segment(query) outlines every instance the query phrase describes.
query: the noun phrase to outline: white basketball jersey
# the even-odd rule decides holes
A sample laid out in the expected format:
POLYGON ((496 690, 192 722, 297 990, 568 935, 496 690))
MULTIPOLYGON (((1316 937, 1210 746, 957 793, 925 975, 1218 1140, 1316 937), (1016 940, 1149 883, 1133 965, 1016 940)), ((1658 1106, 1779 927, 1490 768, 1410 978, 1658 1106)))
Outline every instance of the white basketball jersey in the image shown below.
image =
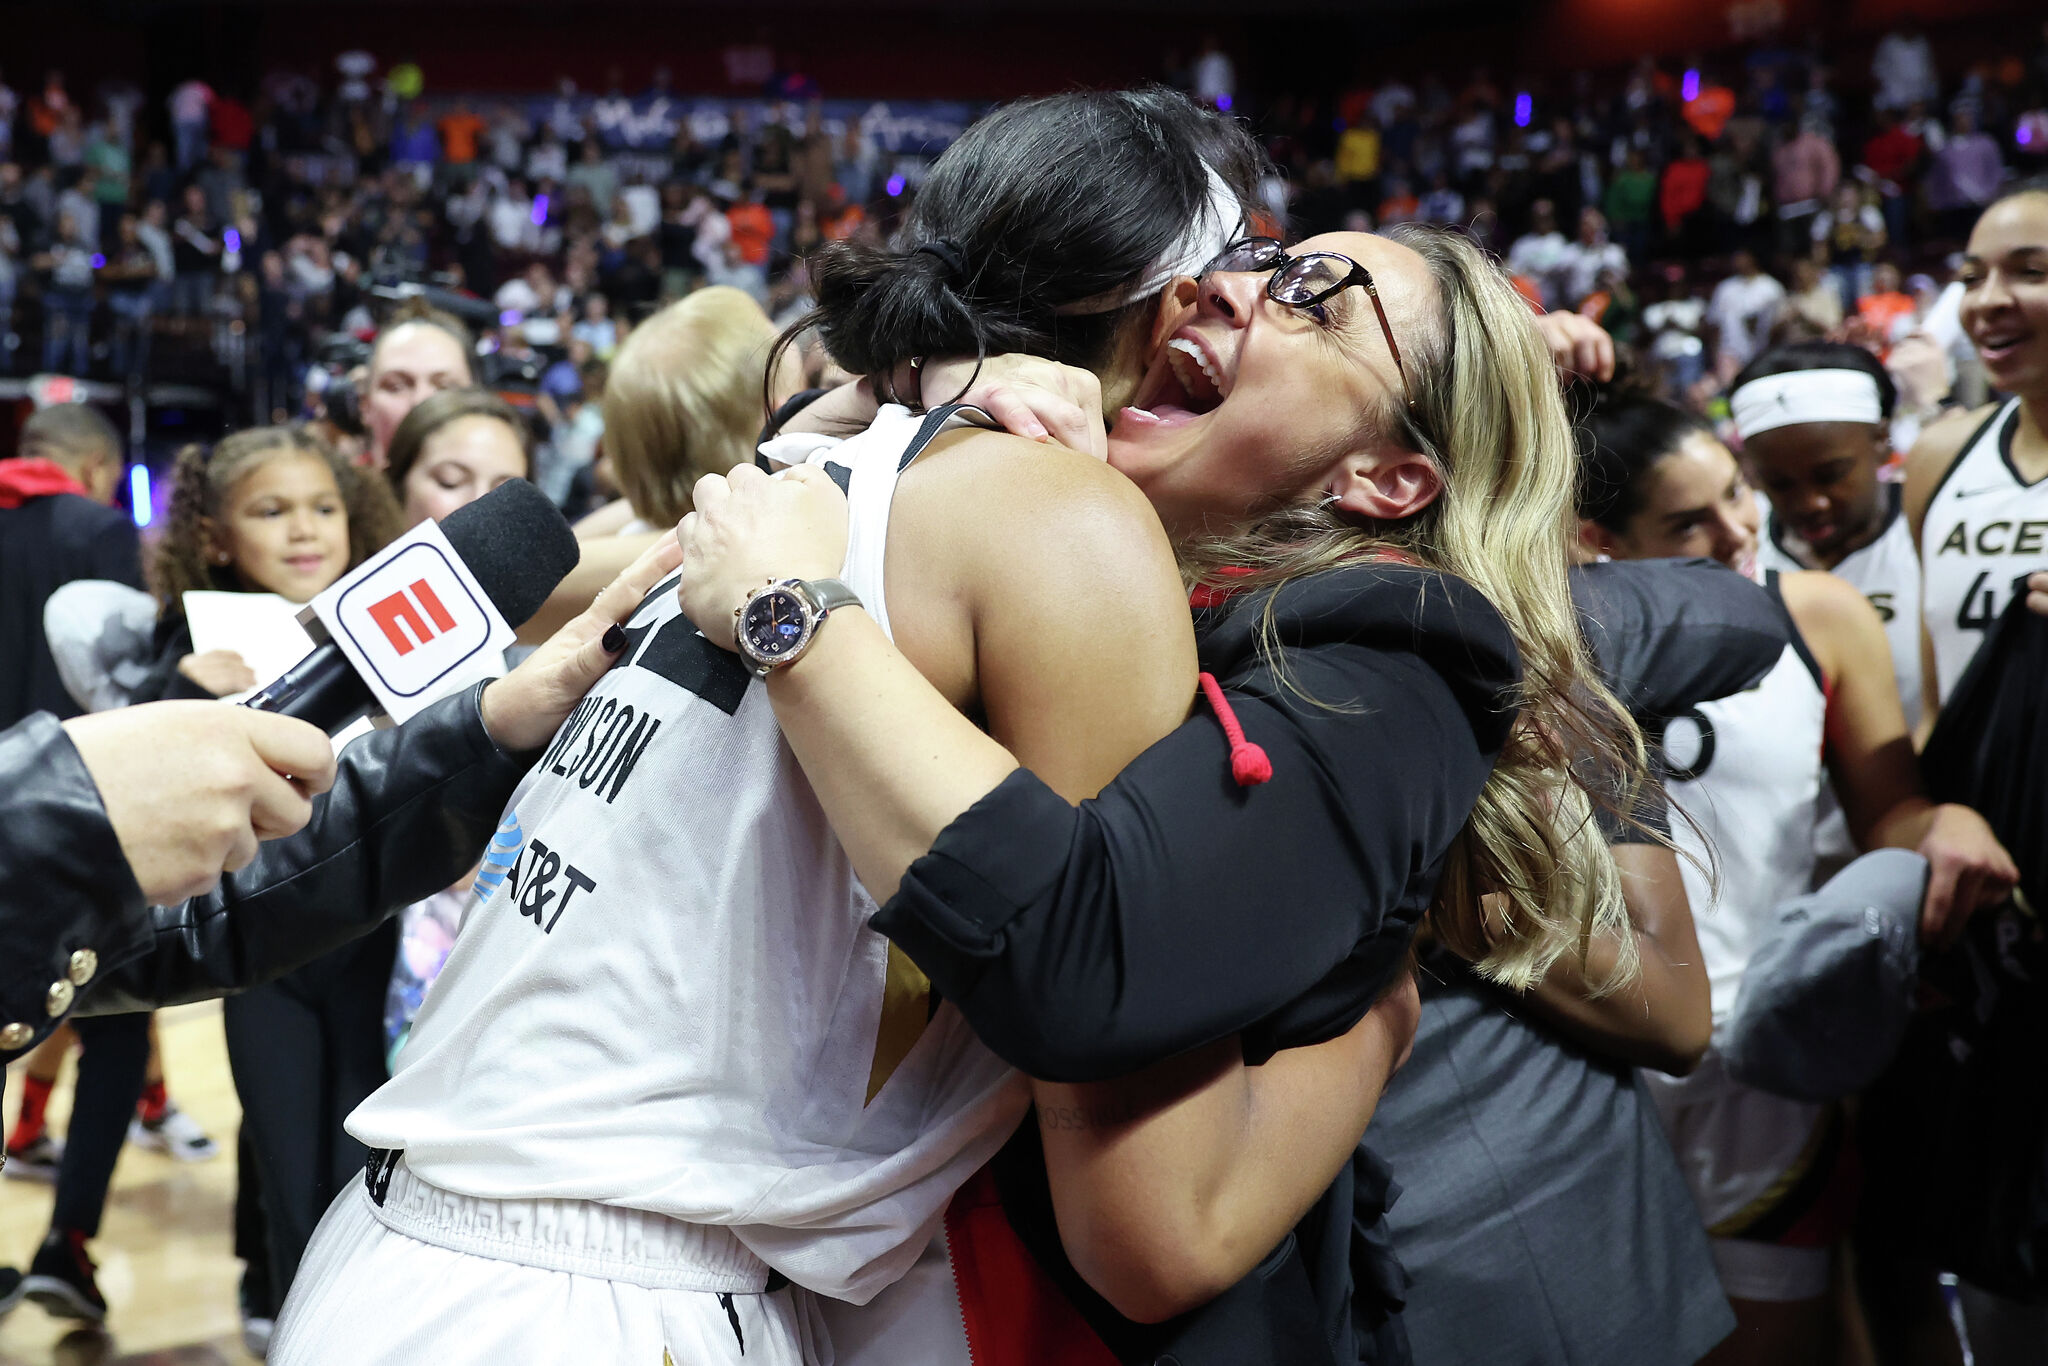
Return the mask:
POLYGON ((2011 447, 2020 417, 2017 399, 2002 406, 1977 430, 1939 484, 1926 509, 1920 544, 1923 573, 1923 614, 1935 656, 1938 696, 1945 701, 1967 668, 1991 624, 2001 615, 2028 574, 2048 569, 2048 480, 2025 485, 2011 464, 2011 447))
MULTIPOLYGON (((1909 730, 1917 725, 1922 708, 1920 637, 1920 568, 1902 506, 1902 487, 1890 483, 1881 490, 1887 509, 1882 529, 1874 540, 1846 556, 1831 572, 1863 593, 1883 622, 1895 679, 1909 730)), ((1859 854, 1831 785, 1823 782, 1816 838, 1815 886, 1823 883, 1859 854)), ((1758 558, 1761 568, 1786 573, 1822 568, 1773 513, 1768 519, 1758 558)))
POLYGON ((1746 967, 1779 902, 1809 890, 1815 857, 1814 840, 1820 794, 1826 782, 1823 755, 1826 704, 1818 668, 1796 632, 1777 664, 1750 690, 1699 705, 1667 723, 1662 739, 1673 838, 1710 981, 1712 1013, 1717 1024, 1731 1011, 1746 967), (1718 897, 1704 870, 1711 865, 1718 876, 1718 897))
MULTIPOLYGON (((628 622, 628 649, 574 713, 515 794, 450 958, 426 1000, 392 1079, 350 1117, 349 1131, 369 1146, 403 1150, 409 1170, 439 1188, 479 1197, 585 1199, 726 1227, 792 1282, 860 1303, 902 1274, 924 1250, 953 1192, 1000 1147, 1026 1109, 1026 1084, 979 1043, 956 1010, 886 986, 905 966, 867 923, 874 910, 779 731, 765 690, 735 655, 708 642, 680 612, 673 578, 656 589, 628 622)), ((887 630, 884 570, 887 523, 900 463, 943 425, 890 407, 862 434, 828 451, 837 478, 850 471, 851 540, 842 577, 887 630)))

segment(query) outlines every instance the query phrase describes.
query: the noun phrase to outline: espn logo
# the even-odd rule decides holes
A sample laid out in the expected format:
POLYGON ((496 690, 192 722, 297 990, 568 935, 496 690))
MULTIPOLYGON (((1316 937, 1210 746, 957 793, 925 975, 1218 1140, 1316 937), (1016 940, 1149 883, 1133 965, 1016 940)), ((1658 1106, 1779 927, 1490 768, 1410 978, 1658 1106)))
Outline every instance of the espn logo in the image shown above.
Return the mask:
POLYGON ((456 620, 446 609, 427 581, 423 578, 416 580, 407 587, 371 604, 364 610, 380 629, 398 656, 403 657, 417 647, 456 627, 456 620))

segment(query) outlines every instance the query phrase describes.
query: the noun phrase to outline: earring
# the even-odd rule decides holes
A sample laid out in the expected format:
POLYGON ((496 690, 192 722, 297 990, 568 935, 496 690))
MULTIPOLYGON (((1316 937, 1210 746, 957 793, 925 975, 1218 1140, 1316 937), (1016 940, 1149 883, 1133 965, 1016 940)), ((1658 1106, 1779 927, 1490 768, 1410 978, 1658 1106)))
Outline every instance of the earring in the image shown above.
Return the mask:
POLYGON ((223 565, 229 563, 231 557, 229 553, 225 551, 217 551, 215 554, 215 563, 223 565))
POLYGON ((1333 492, 1326 491, 1317 502, 1318 509, 1328 509, 1339 502, 1339 495, 1333 492))

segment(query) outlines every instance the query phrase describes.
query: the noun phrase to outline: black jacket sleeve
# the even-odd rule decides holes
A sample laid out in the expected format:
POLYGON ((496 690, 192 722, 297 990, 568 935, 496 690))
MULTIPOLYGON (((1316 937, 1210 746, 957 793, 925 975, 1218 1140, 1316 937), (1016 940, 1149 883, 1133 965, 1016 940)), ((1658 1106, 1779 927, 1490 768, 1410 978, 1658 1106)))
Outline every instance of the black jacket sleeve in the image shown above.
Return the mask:
POLYGON ((46 1036, 71 1004, 80 977, 90 982, 102 963, 121 960, 146 950, 150 938, 143 892, 134 879, 86 765, 53 715, 37 712, 0 735, 0 1059, 8 1059, 46 1036))
POLYGON ((436 704, 401 727, 371 733, 350 745, 340 758, 334 788, 315 802, 312 821, 297 835, 263 845, 256 859, 205 895, 172 907, 146 907, 82 761, 52 718, 36 716, 0 736, 0 1028, 0 1059, 12 1056, 50 1032, 72 1000, 86 1013, 111 1013, 221 995, 267 981, 375 927, 396 910, 456 881, 478 858, 515 786, 536 756, 501 752, 482 727, 479 686, 436 704))
POLYGON ((146 951, 104 974, 80 1003, 84 1014, 116 1013, 230 994, 269 981, 364 934, 406 906, 450 886, 477 865, 513 791, 539 752, 513 755, 499 749, 482 726, 479 684, 432 706, 402 726, 372 732, 351 743, 339 758, 335 785, 317 803, 309 825, 293 837, 264 844, 252 864, 225 877, 215 890, 174 907, 155 907, 146 951))
POLYGON ((1504 625, 1476 593, 1407 571, 1331 585, 1281 615, 1285 684, 1254 646, 1259 603, 1204 641, 1205 664, 1236 663, 1225 684, 1247 736, 1268 752, 1272 781, 1248 788, 1234 784, 1219 724, 1206 708, 1138 758, 1096 798, 1076 809, 1020 769, 945 830, 874 921, 918 963, 995 1052, 1034 1077, 1076 1081, 1106 1080, 1230 1034, 1244 1034, 1248 1060, 1340 1032, 1354 1023, 1398 963, 1506 734, 1518 667, 1504 625))

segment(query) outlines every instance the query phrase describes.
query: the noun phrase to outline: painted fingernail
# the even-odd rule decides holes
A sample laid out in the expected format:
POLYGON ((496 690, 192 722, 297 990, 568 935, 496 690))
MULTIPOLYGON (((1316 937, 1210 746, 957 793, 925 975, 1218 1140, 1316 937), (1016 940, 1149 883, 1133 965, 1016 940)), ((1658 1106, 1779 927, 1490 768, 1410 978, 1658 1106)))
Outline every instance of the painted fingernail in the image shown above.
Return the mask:
POLYGON ((602 637, 601 644, 606 652, 616 654, 623 650, 627 643, 627 635, 619 624, 615 623, 607 628, 602 637))

